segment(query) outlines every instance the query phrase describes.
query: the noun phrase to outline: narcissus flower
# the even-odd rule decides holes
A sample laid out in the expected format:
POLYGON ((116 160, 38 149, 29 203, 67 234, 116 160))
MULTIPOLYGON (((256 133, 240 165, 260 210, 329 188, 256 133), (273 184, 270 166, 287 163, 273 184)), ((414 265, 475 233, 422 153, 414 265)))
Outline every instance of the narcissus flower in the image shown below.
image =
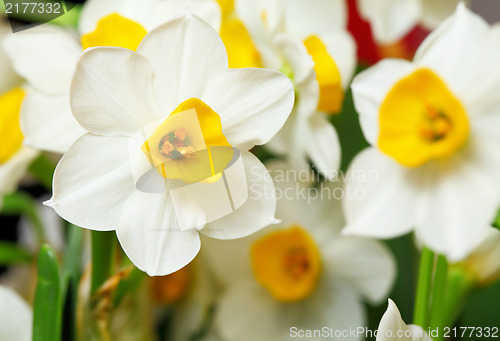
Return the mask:
POLYGON ((0 340, 11 340, 28 341, 32 339, 32 317, 33 315, 31 307, 14 291, 4 286, 0 286, 0 340))
POLYGON ((392 340, 405 341, 433 341, 424 330, 419 325, 406 325, 404 321, 402 320, 401 315, 397 307, 393 301, 389 299, 388 302, 388 307, 381 320, 378 328, 376 340, 379 341, 388 341, 392 340))
POLYGON ((353 162, 351 169, 352 174, 369 171, 378 171, 378 181, 358 181, 358 176, 349 177, 348 186, 364 194, 345 201, 344 208, 347 221, 346 233, 383 238, 395 237, 415 229, 416 235, 425 245, 455 261, 459 260, 469 253, 495 217, 499 204, 500 136, 497 129, 500 125, 500 104, 498 93, 500 78, 496 64, 500 58, 500 30, 489 27, 485 21, 471 12, 462 3, 453 16, 428 37, 420 47, 413 62, 398 60, 385 60, 357 76, 352 85, 355 104, 360 116, 360 121, 365 137, 373 147, 362 152, 353 162))
MULTIPOLYGON (((210 258, 215 272, 226 289, 219 303, 215 318, 217 328, 224 339, 275 341, 290 339, 291 326, 304 330, 321 329, 324 325, 339 331, 366 325, 362 298, 374 303, 385 299, 395 277, 394 260, 385 247, 377 241, 354 237, 343 237, 338 234, 343 222, 339 200, 331 200, 295 198, 292 194, 298 188, 295 182, 280 181, 276 178, 277 193, 288 193, 277 201, 277 218, 282 219, 281 224, 263 230, 252 236, 231 242, 225 241, 206 240, 204 250, 210 258)), ((335 189, 334 185, 326 185, 331 194, 335 189)))
POLYGON ((66 29, 48 24, 13 35, 6 41, 6 49, 17 72, 27 80, 28 86, 25 100, 22 109, 22 126, 27 144, 38 149, 64 153, 85 131, 72 116, 69 101, 70 86, 76 62, 84 49, 99 46, 113 46, 127 48, 135 51, 147 32, 183 12, 187 5, 194 12, 218 30, 220 23, 220 11, 216 2, 211 0, 149 0, 145 1, 127 0, 89 0, 84 4, 79 21, 78 31, 66 29))
POLYGON ((293 86, 287 77, 275 71, 262 69, 228 69, 226 52, 217 32, 198 17, 189 12, 149 32, 136 51, 122 48, 96 48, 85 51, 78 62, 72 84, 71 105, 75 118, 89 132, 80 138, 61 159, 54 176, 53 197, 49 203, 61 217, 79 226, 95 230, 115 230, 124 250, 137 267, 151 275, 166 275, 183 267, 195 257, 200 247, 199 232, 215 238, 230 239, 249 235, 274 221, 275 200, 269 197, 257 198, 248 196, 239 207, 229 206, 228 197, 236 202, 252 186, 259 186, 265 194, 275 188, 265 168, 248 150, 257 144, 266 143, 283 125, 291 111, 294 99, 293 86), (160 179, 158 192, 144 190, 135 176, 138 169, 160 179), (233 177, 225 176, 224 162, 228 149, 244 170, 233 177), (201 204, 210 205, 216 211, 220 205, 228 205, 228 214, 211 221, 208 216, 213 212, 200 209, 201 204), (180 200, 174 200, 174 191, 193 185, 200 191, 180 200), (175 146, 176 155, 162 154, 166 138, 175 146), (185 157, 183 150, 187 145, 195 148, 196 154, 193 158, 185 157), (180 140, 180 127, 186 128, 184 140, 180 140), (224 193, 212 192, 216 186, 222 186, 224 193), (210 202, 197 202, 199 194, 210 202), (211 178, 200 179, 200 173, 211 178), (234 179, 238 191, 234 192, 234 179))
POLYGON ((452 15, 458 3, 464 0, 441 0, 437 1, 433 0, 358 0, 358 4, 361 15, 370 22, 375 38, 380 44, 389 44, 394 43, 400 40, 418 24, 422 24, 425 28, 434 29, 447 18, 452 15))
MULTIPOLYGON (((281 71, 293 81, 297 95, 296 105, 293 112, 284 128, 268 146, 275 152, 286 156, 295 169, 305 169, 309 159, 314 163, 319 171, 328 178, 332 179, 339 166, 340 158, 340 149, 336 131, 328 121, 328 114, 337 113, 341 110, 345 91, 351 79, 356 62, 355 45, 346 28, 347 15, 344 0, 330 0, 318 1, 311 5, 310 1, 303 0, 293 1, 274 0, 270 1, 237 0, 234 5, 236 14, 250 34, 252 40, 244 39, 239 40, 255 45, 260 56, 259 61, 263 66, 281 71)), ((228 37, 221 31, 221 37, 230 50, 233 46, 238 49, 233 54, 234 65, 240 65, 242 59, 237 51, 244 51, 233 43, 234 33, 228 37)))
POLYGON ((20 87, 21 83, 21 79, 14 71, 11 64, 2 47, 4 40, 12 33, 8 33, 11 27, 0 21, 0 129, 0 135, 1 139, 0 148, 0 205, 1 207, 2 195, 15 190, 20 180, 31 162, 37 155, 36 151, 28 147, 23 146, 24 137, 21 131, 19 120, 21 108, 25 95, 25 90, 20 87))

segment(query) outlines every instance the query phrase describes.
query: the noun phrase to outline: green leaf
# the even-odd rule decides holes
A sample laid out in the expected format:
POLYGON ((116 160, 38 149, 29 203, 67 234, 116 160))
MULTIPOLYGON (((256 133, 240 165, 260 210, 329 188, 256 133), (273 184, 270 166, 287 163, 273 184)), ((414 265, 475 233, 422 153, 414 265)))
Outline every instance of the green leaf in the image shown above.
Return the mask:
POLYGON ((14 264, 27 263, 31 262, 32 258, 32 254, 27 250, 14 243, 4 242, 0 242, 0 266, 6 266, 14 264))
POLYGON ((497 214, 497 218, 496 216, 495 220, 492 225, 496 228, 500 230, 500 209, 497 214))
POLYGON ((64 309, 63 338, 70 340, 76 340, 76 311, 78 288, 81 275, 81 260, 82 246, 83 232, 82 228, 69 224, 67 234, 67 248, 64 256, 63 267, 63 275, 64 279, 62 292, 63 291, 62 297, 64 298, 64 309))
POLYGON ((57 259, 55 254, 49 245, 44 244, 40 250, 38 258, 38 281, 35 294, 34 309, 33 336, 33 341, 57 341, 61 339, 62 300, 61 281, 57 259))
POLYGON ((116 308, 118 306, 126 295, 135 293, 140 286, 142 282, 146 277, 145 273, 138 269, 139 268, 134 267, 127 277, 121 280, 117 287, 113 300, 113 304, 116 308))

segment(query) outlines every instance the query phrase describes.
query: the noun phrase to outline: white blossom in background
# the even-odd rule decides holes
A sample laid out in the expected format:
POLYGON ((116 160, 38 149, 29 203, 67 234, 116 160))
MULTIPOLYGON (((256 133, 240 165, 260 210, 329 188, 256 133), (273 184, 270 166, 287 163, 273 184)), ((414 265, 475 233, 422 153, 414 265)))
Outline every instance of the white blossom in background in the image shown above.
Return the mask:
POLYGON ((3 43, 8 37, 13 36, 10 25, 0 18, 0 135, 2 140, 0 146, 0 208, 2 204, 2 196, 15 190, 29 165, 38 154, 36 151, 31 148, 23 146, 24 137, 21 131, 19 121, 21 104, 25 96, 25 89, 21 87, 22 80, 15 72, 3 48, 3 43))
POLYGON ((16 292, 9 288, 0 285, 0 340, 6 340, 27 341, 32 340, 32 325, 33 313, 31 308, 16 292))
POLYGON ((444 254, 453 262, 461 260, 472 250, 495 217, 500 203, 500 136, 497 128, 500 124, 500 103, 498 93, 500 74, 496 65, 500 59, 500 29, 490 26, 481 18, 461 4, 454 15, 445 22, 424 41, 412 62, 393 59, 384 60, 358 75, 352 85, 354 100, 364 135, 372 146, 358 154, 349 168, 351 173, 378 172, 377 181, 364 181, 355 176, 349 178, 346 186, 365 195, 344 200, 344 211, 347 223, 344 233, 381 238, 393 238, 414 230, 419 240, 433 251, 444 254))
POLYGON ((458 3, 464 0, 358 0, 358 5, 361 16, 370 22, 376 41, 382 44, 389 44, 397 42, 419 24, 431 30, 436 28, 442 22, 452 15, 458 3))
MULTIPOLYGON (((326 0, 316 1, 313 6, 307 0, 289 1, 274 0, 270 1, 236 0, 234 4, 235 12, 247 29, 258 54, 261 66, 281 71, 293 81, 297 97, 293 113, 280 133, 267 145, 273 152, 285 156, 291 165, 298 170, 307 168, 307 164, 310 159, 320 172, 329 179, 333 179, 340 162, 340 147, 336 131, 329 121, 329 114, 335 114, 341 111, 345 93, 352 77, 356 63, 356 49, 354 41, 347 31, 347 10, 343 0, 326 0)), ((238 38, 233 35, 228 38, 224 35, 224 20, 220 35, 227 46, 231 46, 229 38, 238 38)), ((230 57, 242 59, 235 51, 230 57)), ((239 44, 233 47, 245 52, 239 44)))
POLYGON ((332 197, 322 199, 309 197, 303 198, 294 195, 303 189, 308 193, 306 185, 280 177, 280 170, 287 170, 282 164, 271 164, 269 168, 275 181, 277 193, 287 193, 287 197, 278 197, 276 217, 282 222, 248 237, 232 241, 224 241, 204 239, 204 249, 214 271, 224 288, 216 309, 215 323, 221 337, 226 340, 249 340, 275 341, 291 339, 291 327, 306 330, 321 329, 324 325, 339 331, 366 325, 366 318, 363 303, 364 299, 372 303, 377 303, 386 298, 395 278, 395 262, 390 252, 379 242, 364 238, 339 236, 343 221, 339 200, 333 199, 333 191, 341 189, 335 184, 323 184, 332 197))

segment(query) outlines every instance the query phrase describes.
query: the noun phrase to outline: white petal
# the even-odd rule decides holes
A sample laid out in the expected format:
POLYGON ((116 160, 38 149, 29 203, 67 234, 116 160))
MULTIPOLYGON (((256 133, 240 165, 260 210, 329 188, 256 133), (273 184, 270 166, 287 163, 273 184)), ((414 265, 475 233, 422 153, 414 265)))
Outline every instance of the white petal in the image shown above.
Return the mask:
POLYGON ((24 143, 38 149, 61 153, 66 152, 75 141, 86 132, 78 123, 71 112, 69 101, 69 92, 55 95, 47 95, 32 88, 29 88, 22 105, 21 116, 21 127, 25 138, 24 143))
POLYGON ((8 161, 0 165, 0 193, 8 193, 15 190, 25 173, 27 169, 33 160, 38 156, 38 152, 31 148, 22 146, 20 150, 15 153, 8 161))
POLYGON ((276 46, 280 51, 293 71, 293 83, 298 94, 294 107, 294 111, 297 112, 298 116, 309 117, 316 111, 319 98, 319 85, 316 78, 316 74, 314 70, 314 63, 311 57, 308 53, 303 42, 290 35, 281 34, 276 37, 275 42, 276 46))
POLYGON ((320 173, 330 180, 335 180, 340 163, 340 158, 341 154, 340 145, 336 131, 332 124, 325 118, 324 114, 319 113, 310 117, 308 124, 308 134, 301 137, 306 146, 306 151, 316 167, 317 167, 320 173))
POLYGON ((274 216, 276 207, 276 200, 274 194, 274 186, 271 178, 265 166, 252 154, 248 152, 241 153, 245 168, 248 193, 248 199, 243 205, 234 212, 213 222, 207 224, 200 232, 209 237, 220 239, 233 239, 247 236, 275 222, 274 216))
POLYGON ((368 239, 355 237, 340 237, 330 244, 325 253, 326 260, 325 261, 337 277, 347 281, 351 285, 373 303, 377 303, 386 298, 394 282, 396 274, 395 261, 389 250, 380 242, 368 239))
POLYGON ((309 0, 297 0, 286 3, 285 19, 286 31, 298 39, 303 40, 308 36, 314 34, 318 35, 324 32, 332 32, 346 27, 347 23, 347 10, 345 1, 341 0, 316 0, 313 7, 309 0))
POLYGON ((83 53, 77 65, 71 88, 71 107, 75 117, 82 127, 92 133, 106 135, 121 135, 130 136, 148 124, 161 118, 153 97, 152 82, 152 72, 151 65, 146 58, 127 49, 119 48, 92 48, 83 53))
POLYGON ((379 42, 383 44, 388 44, 396 42, 402 38, 420 21, 421 9, 419 0, 358 0, 359 8, 361 15, 370 22, 375 38, 379 42))
POLYGON ((474 117, 470 122, 471 136, 473 136, 468 144, 469 149, 468 152, 471 164, 473 164, 490 176, 497 185, 498 190, 500 194, 500 172, 498 171, 500 168, 500 157, 498 157, 500 148, 500 134, 498 134, 498 128, 500 125, 500 106, 497 110, 486 111, 480 115, 474 117))
POLYGON ((422 16, 421 21, 424 26, 430 29, 435 29, 439 24, 445 20, 454 13, 457 6, 462 0, 441 0, 437 1, 433 0, 421 0, 422 6, 422 16))
POLYGON ((155 27, 165 22, 166 14, 170 14, 172 17, 177 16, 183 12, 188 8, 190 12, 199 17, 217 31, 220 29, 221 21, 221 10, 217 1, 213 0, 174 0, 166 1, 156 0, 156 6, 154 9, 154 19, 155 27))
POLYGON ((175 272, 192 261, 200 249, 200 239, 197 230, 193 229, 181 232, 174 207, 171 200, 166 193, 145 193, 136 190, 127 200, 123 205, 116 222, 116 233, 124 251, 134 264, 140 269, 146 272, 151 276, 163 276, 175 272))
POLYGON ((96 26, 100 19, 113 13, 117 13, 124 17, 134 21, 140 24, 148 30, 150 30, 181 14, 187 6, 194 13, 212 25, 215 29, 219 29, 221 17, 220 9, 215 1, 207 0, 171 0, 167 1, 155 0, 144 0, 140 2, 133 0, 109 0, 105 1, 97 0, 90 0, 85 3, 79 21, 79 29, 82 34, 86 34, 95 30, 96 26))
MULTIPOLYGON (((151 18, 153 14, 151 9, 158 0, 143 0, 139 2, 132 0, 108 0, 104 1, 100 0, 88 0, 83 7, 80 17, 78 26, 79 30, 82 35, 89 33, 95 30, 99 20, 113 13, 117 13, 124 17, 137 22, 147 29, 151 29, 152 22, 151 18)), ((163 13, 166 21, 174 14, 168 13, 163 13)))
POLYGON ((243 282, 240 281, 229 288, 220 300, 218 309, 215 318, 215 323, 222 337, 228 340, 253 341, 257 340, 262 341, 268 341, 287 340, 286 336, 289 335, 289 329, 293 324, 285 306, 274 300, 270 294, 262 287, 255 282, 251 281, 243 282))
POLYGON ((279 72, 263 69, 246 68, 228 70, 212 78, 208 83, 201 99, 220 115, 224 133, 230 143, 234 146, 249 150, 252 146, 266 143, 283 127, 293 107, 294 95, 293 86, 290 80, 279 72))
MULTIPOLYGON (((482 70, 482 63, 487 60, 485 56, 486 44, 490 34, 486 21, 469 10, 461 3, 452 17, 447 20, 436 30, 424 40, 417 52, 414 60, 417 65, 428 67, 435 71, 441 76, 452 91, 465 105, 469 110, 474 107, 474 99, 482 96, 483 86, 470 87, 470 84, 481 85, 491 74, 491 69, 482 70)), ((498 60, 499 50, 494 57, 487 65, 493 65, 493 60, 498 60)), ((490 50, 498 50, 498 42, 495 42, 496 46, 490 50)))
POLYGON ((374 66, 362 72, 355 77, 351 85, 355 107, 358 113, 361 126, 365 137, 370 144, 376 145, 378 137, 379 129, 378 119, 379 115, 379 109, 388 92, 394 85, 398 81, 403 77, 408 75, 414 70, 414 66, 410 62, 396 59, 385 59, 374 66))
POLYGON ((17 293, 6 287, 0 285, 0 302, 2 302, 0 306, 0 340, 5 340, 28 341, 32 339, 32 317, 33 315, 32 310, 29 306, 17 293))
POLYGON ((131 171, 128 149, 128 139, 124 137, 106 137, 87 134, 77 140, 67 153, 62 157, 55 171, 53 183, 53 198, 46 204, 54 208, 61 217, 74 224, 81 227, 96 230, 114 230, 117 216, 124 202, 136 189, 131 171))
POLYGON ((194 14, 188 13, 156 28, 147 35, 137 50, 141 54, 147 57, 153 68, 153 83, 154 93, 162 114, 167 115, 171 112, 181 103, 190 98, 201 98, 205 88, 212 77, 227 70, 228 65, 226 52, 223 44, 217 32, 194 14))
POLYGON ((393 301, 390 298, 388 301, 388 307, 381 320, 379 324, 378 330, 377 341, 388 341, 396 339, 402 341, 412 341, 412 337, 405 337, 404 332, 408 330, 408 328, 402 319, 399 311, 397 307, 393 301), (402 332, 403 336, 395 338, 398 332, 402 332))
POLYGON ((347 224, 344 233, 380 238, 391 238, 407 233, 413 228, 417 220, 416 203, 419 186, 416 176, 412 171, 401 166, 389 157, 372 148, 368 148, 363 151, 354 159, 347 173, 346 189, 346 196, 343 202, 343 208, 347 224))
MULTIPOLYGON (((253 278, 253 272, 249 258, 250 254, 250 248, 252 244, 261 233, 257 233, 247 237, 231 240, 223 240, 210 238, 202 236, 202 249, 201 253, 205 256, 210 267, 217 279, 224 285, 234 285, 235 279, 241 280, 253 278)), ((267 230, 265 228, 262 233, 267 230)))
POLYGON ((489 177, 463 160, 458 155, 447 161, 447 165, 429 164, 426 170, 428 181, 424 186, 423 210, 416 229, 417 234, 425 245, 437 252, 445 254, 452 261, 458 261, 465 257, 477 243, 483 232, 496 215, 499 204, 499 197, 497 189, 489 177))
MULTIPOLYGON (((320 329, 326 326, 334 331, 355 330, 360 327, 366 327, 366 320, 365 308, 358 293, 347 283, 327 275, 320 279, 315 290, 311 295, 301 302, 297 302, 294 306, 288 308, 297 318, 293 320, 293 325, 297 325, 301 328, 306 329, 320 329)), ((351 340, 355 341, 364 339, 362 333, 356 333, 353 337, 350 333, 349 336, 340 338, 331 336, 323 339, 328 339, 351 340)))
POLYGON ((75 32, 50 25, 45 25, 27 30, 11 35, 6 39, 5 44, 6 51, 9 56, 17 73, 27 80, 31 85, 41 91, 49 93, 58 93, 68 91, 77 59, 81 52, 81 47, 77 39, 75 32))
POLYGON ((11 26, 0 20, 0 67, 2 76, 0 78, 0 94, 1 94, 20 84, 21 80, 19 76, 15 73, 11 62, 3 48, 5 38, 12 34, 11 26))

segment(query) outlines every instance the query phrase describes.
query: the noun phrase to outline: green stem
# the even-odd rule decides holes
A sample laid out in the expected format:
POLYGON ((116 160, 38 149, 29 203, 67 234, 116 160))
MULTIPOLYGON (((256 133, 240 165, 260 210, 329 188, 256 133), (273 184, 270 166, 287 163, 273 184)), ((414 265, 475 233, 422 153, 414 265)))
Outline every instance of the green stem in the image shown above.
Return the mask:
POLYGON ((33 162, 29 167, 29 171, 46 189, 51 190, 52 188, 52 181, 54 172, 56 166, 54 162, 44 154, 40 154, 33 162))
POLYGON ((445 326, 452 326, 455 322, 461 313, 467 297, 473 289, 475 285, 475 281, 472 274, 461 266, 451 266, 448 271, 448 274, 446 290, 446 298, 445 309, 443 313, 444 317, 444 321, 443 322, 445 326))
POLYGON ((436 341, 443 340, 443 331, 445 320, 444 314, 446 310, 445 303, 446 305, 446 296, 447 280, 448 264, 445 256, 441 255, 437 255, 437 259, 433 287, 432 292, 432 296, 430 320, 430 326, 432 329, 439 328, 438 337, 433 340, 436 341))
POLYGON ((422 251, 419 272, 415 302, 413 323, 420 326, 425 330, 428 328, 429 314, 429 305, 431 290, 433 268, 435 255, 429 248, 424 247, 422 251))
POLYGON ((104 283, 112 274, 114 260, 115 232, 113 231, 92 231, 91 235, 92 237, 92 266, 91 289, 91 295, 93 295, 104 283))

